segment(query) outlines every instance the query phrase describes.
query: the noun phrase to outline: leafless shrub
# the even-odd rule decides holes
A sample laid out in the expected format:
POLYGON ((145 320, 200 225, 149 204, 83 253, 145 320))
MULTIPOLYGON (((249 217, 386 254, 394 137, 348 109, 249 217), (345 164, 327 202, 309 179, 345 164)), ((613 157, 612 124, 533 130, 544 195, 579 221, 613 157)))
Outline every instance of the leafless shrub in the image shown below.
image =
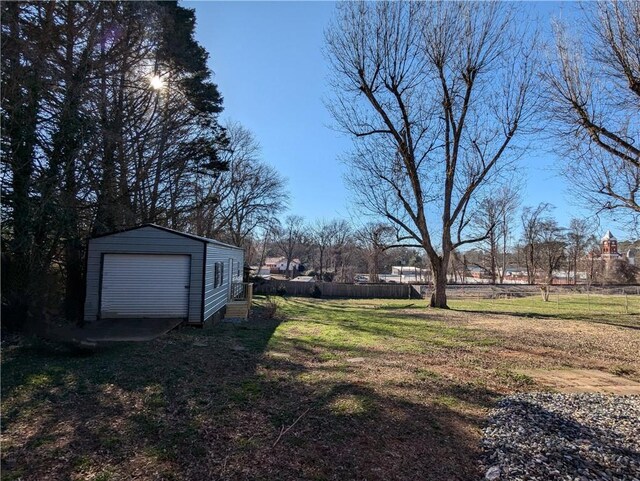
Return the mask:
POLYGON ((266 296, 263 304, 262 305, 262 309, 264 318, 268 319, 272 319, 276 317, 278 307, 277 302, 273 300, 270 296, 266 296))

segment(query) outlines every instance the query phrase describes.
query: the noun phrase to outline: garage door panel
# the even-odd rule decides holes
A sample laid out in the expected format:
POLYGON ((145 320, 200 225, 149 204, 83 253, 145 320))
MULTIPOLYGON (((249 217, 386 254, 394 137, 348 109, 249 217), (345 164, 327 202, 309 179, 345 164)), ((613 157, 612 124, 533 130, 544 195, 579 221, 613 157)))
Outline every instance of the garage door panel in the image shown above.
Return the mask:
POLYGON ((103 260, 101 302, 101 318, 126 317, 167 317, 186 318, 188 314, 188 306, 190 275, 190 255, 135 254, 105 254, 103 260))

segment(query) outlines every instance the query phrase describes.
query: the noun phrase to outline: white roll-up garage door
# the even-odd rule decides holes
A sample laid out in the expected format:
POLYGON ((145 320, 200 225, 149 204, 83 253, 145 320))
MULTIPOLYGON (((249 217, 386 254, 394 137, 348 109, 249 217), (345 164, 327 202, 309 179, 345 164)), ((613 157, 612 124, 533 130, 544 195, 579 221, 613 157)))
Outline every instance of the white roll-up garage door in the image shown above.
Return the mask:
POLYGON ((102 276, 101 305, 101 318, 147 318, 151 317, 174 318, 186 318, 188 314, 189 284, 190 276, 190 255, 124 254, 104 254, 102 276))

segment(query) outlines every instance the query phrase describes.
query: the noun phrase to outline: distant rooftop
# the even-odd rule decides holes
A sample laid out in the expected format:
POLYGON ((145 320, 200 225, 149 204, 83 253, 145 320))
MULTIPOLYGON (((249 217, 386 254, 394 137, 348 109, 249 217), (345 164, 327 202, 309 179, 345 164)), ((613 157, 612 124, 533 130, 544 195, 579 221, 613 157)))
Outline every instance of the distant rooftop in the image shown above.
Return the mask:
POLYGON ((616 240, 615 235, 614 237, 610 230, 607 230, 607 231, 603 237, 602 237, 601 241, 612 240, 616 240))

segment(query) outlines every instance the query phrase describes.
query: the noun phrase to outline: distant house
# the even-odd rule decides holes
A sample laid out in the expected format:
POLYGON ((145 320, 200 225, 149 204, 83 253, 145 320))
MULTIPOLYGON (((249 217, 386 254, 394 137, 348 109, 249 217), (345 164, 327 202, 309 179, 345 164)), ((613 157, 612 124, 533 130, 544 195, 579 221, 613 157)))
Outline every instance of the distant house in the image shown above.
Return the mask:
POLYGON ((257 277, 262 277, 266 279, 269 279, 271 273, 269 267, 265 266, 261 266, 253 265, 255 266, 250 266, 251 271, 251 275, 257 277))
MULTIPOLYGON (((287 261, 286 257, 267 257, 264 263, 264 267, 268 268, 272 274, 281 274, 286 272, 287 266, 287 261)), ((289 264, 288 272, 295 272, 299 271, 302 262, 298 259, 292 259, 289 264)))

